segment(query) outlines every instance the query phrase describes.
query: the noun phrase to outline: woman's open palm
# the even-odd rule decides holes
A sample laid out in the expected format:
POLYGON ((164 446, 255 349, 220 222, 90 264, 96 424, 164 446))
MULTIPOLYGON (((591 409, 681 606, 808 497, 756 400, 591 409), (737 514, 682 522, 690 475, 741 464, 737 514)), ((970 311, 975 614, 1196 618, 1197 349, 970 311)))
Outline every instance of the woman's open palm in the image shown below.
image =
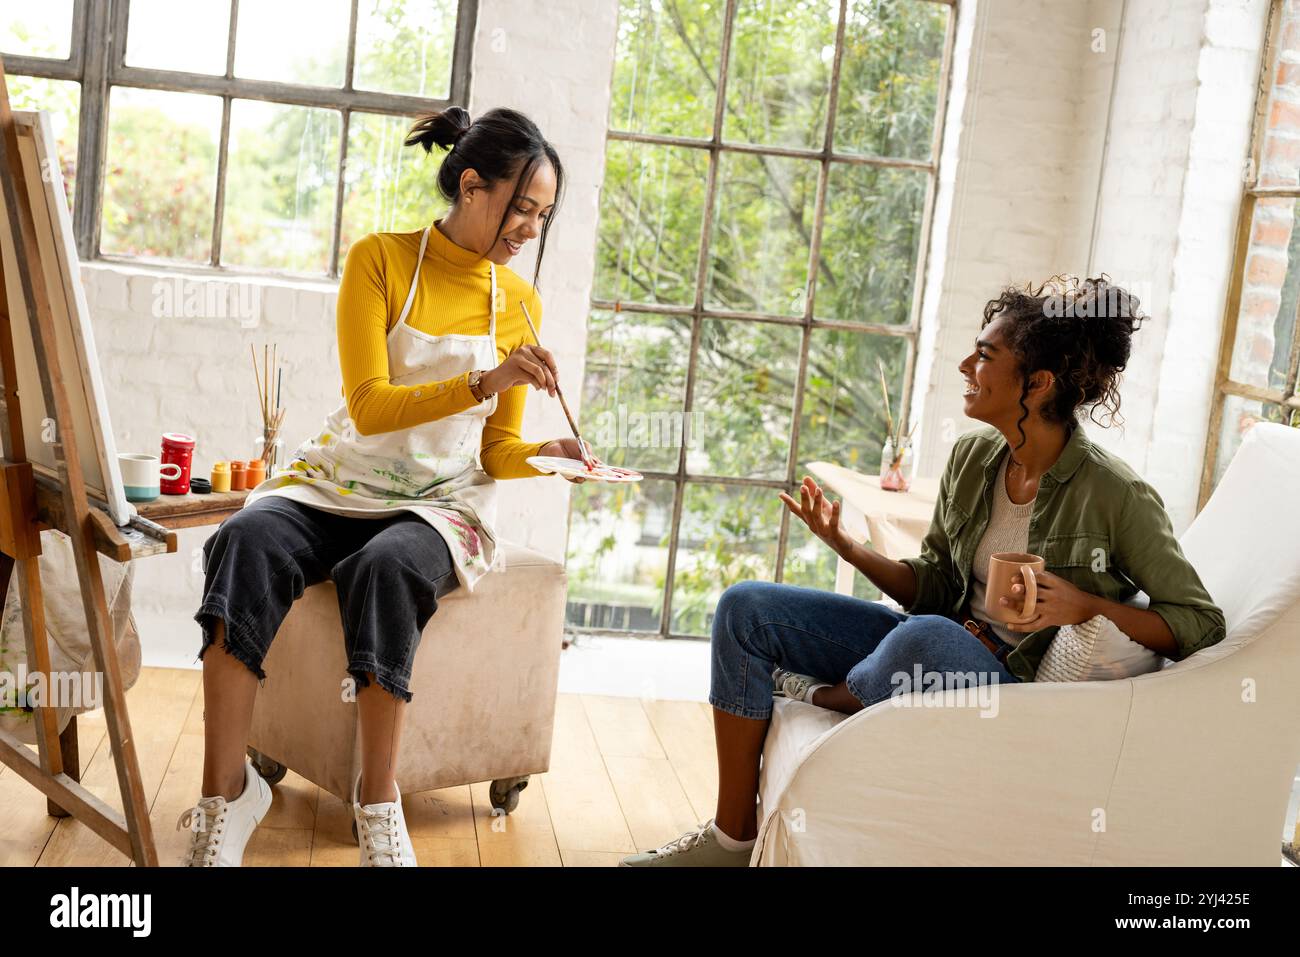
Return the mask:
POLYGON ((805 476, 800 489, 800 501, 796 502, 791 496, 781 491, 779 496, 793 514, 802 520, 813 533, 839 554, 853 543, 840 524, 841 512, 841 501, 831 502, 827 501, 820 486, 810 476, 805 476))

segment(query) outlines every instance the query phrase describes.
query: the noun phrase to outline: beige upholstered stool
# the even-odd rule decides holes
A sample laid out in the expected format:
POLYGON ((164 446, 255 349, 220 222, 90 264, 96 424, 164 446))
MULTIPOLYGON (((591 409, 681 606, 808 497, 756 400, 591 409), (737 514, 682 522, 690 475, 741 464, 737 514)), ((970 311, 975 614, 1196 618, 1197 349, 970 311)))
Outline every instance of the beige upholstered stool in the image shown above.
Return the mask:
MULTIPOLYGON (((566 594, 564 565, 522 546, 504 543, 505 569, 480 578, 472 594, 461 587, 444 597, 425 629, 416 656, 397 766, 397 777, 402 794, 492 780, 493 803, 509 812, 528 776, 548 769, 554 718, 566 594)), ((273 784, 290 769, 347 802, 361 764, 356 702, 343 700, 346 658, 335 584, 328 581, 309 587, 292 606, 265 660, 266 681, 257 693, 249 744, 256 767, 273 784)))

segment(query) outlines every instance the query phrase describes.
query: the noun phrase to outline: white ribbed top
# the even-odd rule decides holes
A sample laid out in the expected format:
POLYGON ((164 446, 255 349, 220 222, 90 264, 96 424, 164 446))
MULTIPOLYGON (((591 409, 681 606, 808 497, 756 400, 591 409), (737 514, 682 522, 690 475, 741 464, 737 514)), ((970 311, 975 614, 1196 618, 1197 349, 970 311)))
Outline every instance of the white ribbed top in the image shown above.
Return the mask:
POLYGON ((1014 632, 988 616, 985 610, 985 596, 990 555, 999 552, 1027 552, 1028 527, 1035 499, 1023 504, 1012 503, 1006 491, 1006 470, 1010 456, 1009 452, 1003 459, 996 478, 989 524, 975 549, 972 568, 972 591, 970 606, 973 617, 989 622, 996 634, 1005 642, 1016 646, 1023 637, 1023 633, 1014 632))

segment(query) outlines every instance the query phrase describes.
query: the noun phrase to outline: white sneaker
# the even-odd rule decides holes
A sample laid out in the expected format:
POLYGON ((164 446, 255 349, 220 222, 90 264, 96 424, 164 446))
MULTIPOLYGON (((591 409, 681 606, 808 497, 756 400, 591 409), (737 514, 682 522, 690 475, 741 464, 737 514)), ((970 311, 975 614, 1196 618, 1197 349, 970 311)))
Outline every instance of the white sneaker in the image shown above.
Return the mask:
POLYGON ((245 787, 239 796, 231 802, 220 796, 201 797, 197 805, 182 813, 177 823, 177 829, 192 829, 190 848, 180 863, 188 867, 241 867, 244 849, 252 833, 269 808, 272 798, 270 787, 249 761, 245 758, 245 787), (198 830, 192 828, 197 821, 198 830))
POLYGON ((397 798, 394 802, 360 805, 359 798, 361 774, 354 783, 352 794, 352 804, 360 850, 360 867, 413 867, 418 866, 403 815, 400 790, 395 783, 397 798))

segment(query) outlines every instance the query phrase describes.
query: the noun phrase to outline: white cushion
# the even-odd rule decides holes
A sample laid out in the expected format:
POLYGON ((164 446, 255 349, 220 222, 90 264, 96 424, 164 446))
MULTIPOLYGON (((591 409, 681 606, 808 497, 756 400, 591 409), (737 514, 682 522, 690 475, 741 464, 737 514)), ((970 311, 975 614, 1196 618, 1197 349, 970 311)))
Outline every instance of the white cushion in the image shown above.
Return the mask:
POLYGON ((1107 617, 1098 615, 1079 624, 1061 626, 1043 658, 1035 675, 1035 681, 1074 681, 1107 680, 1130 677, 1160 669, 1162 656, 1129 638, 1107 617))

